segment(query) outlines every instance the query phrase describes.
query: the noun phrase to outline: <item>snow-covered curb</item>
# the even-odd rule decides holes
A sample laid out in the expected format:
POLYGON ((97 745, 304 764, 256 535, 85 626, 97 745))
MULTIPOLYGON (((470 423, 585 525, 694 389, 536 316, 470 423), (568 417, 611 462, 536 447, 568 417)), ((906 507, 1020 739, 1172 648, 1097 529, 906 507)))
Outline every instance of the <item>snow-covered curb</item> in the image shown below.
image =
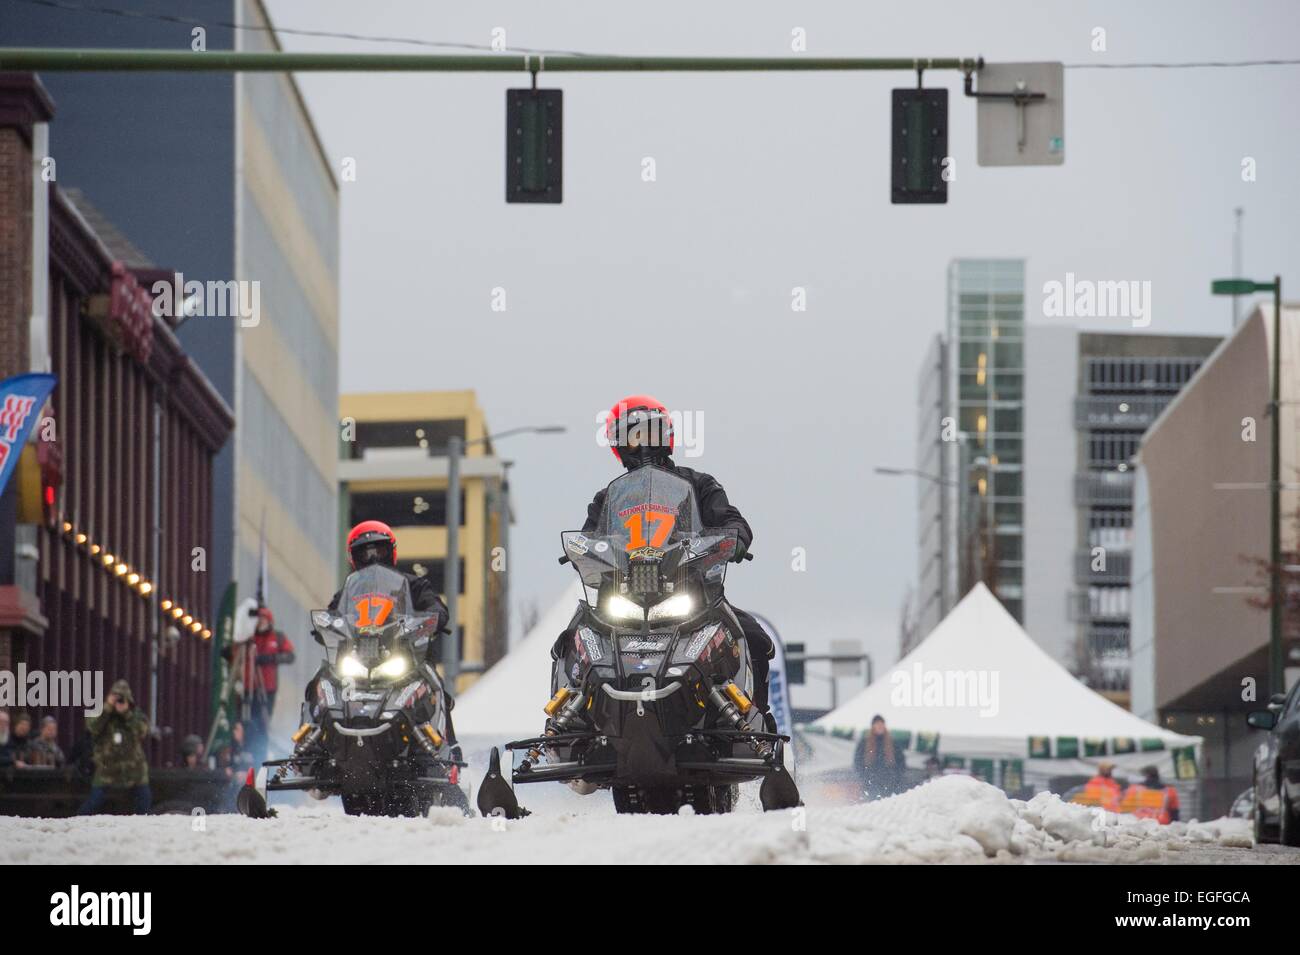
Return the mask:
POLYGON ((187 816, 101 817, 49 820, 0 818, 0 863, 380 863, 384 862, 497 863, 609 862, 626 863, 970 863, 1030 861, 1109 862, 1178 861, 1179 852, 1205 846, 1248 847, 1253 843, 1247 822, 1233 819, 1165 825, 1064 803, 1055 795, 1041 794, 1026 802, 1008 799, 999 789, 965 776, 945 776, 887 800, 854 806, 801 809, 767 814, 747 810, 723 817, 618 817, 604 795, 576 798, 514 822, 463 817, 453 810, 436 810, 426 819, 350 818, 333 806, 283 810, 276 820, 253 821, 229 814, 197 820, 187 816))

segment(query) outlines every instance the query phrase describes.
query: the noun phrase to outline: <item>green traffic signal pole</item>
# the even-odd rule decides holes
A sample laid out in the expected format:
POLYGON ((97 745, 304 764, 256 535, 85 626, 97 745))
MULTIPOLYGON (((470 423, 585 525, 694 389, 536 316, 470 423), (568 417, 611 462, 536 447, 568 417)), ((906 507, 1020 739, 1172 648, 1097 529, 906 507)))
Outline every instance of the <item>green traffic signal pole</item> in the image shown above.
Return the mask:
POLYGON ((1276 276, 1270 284, 1239 278, 1212 281, 1212 295, 1242 295, 1262 291, 1272 291, 1274 301, 1272 382, 1270 407, 1271 433, 1270 497, 1271 501, 1271 575, 1269 673, 1270 694, 1285 693, 1282 650, 1283 596, 1281 581, 1281 468, 1280 453, 1281 423, 1281 323, 1282 305, 1280 276, 1276 276))
POLYGON ((391 54, 154 50, 26 48, 0 48, 0 71, 85 72, 496 72, 704 72, 954 70, 969 72, 982 68, 983 58, 855 58, 788 56, 784 57, 663 57, 522 53, 476 54, 391 54))

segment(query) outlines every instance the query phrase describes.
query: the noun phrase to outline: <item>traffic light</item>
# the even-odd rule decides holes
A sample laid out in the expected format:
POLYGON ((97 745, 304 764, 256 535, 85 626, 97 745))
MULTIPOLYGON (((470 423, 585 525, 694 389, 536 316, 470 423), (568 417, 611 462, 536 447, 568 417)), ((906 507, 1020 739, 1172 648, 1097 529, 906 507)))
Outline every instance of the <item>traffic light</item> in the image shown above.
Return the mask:
POLYGON ((507 89, 507 117, 506 198, 508 203, 562 203, 562 89, 507 89))
POLYGON ((785 647, 785 665, 787 682, 791 685, 802 685, 806 682, 805 663, 803 659, 807 644, 801 643, 787 643, 785 647))
POLYGON ((947 203, 946 165, 948 145, 948 89, 905 88, 892 90, 892 115, 891 200, 893 204, 947 203))

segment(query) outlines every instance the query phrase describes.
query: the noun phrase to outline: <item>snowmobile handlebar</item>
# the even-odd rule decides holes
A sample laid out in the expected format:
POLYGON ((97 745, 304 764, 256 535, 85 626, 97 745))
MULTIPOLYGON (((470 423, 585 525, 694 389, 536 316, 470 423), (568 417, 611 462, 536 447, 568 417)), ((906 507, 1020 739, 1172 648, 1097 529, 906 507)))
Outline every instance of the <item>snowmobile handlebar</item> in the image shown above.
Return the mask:
MULTIPOLYGON (((566 554, 559 557, 557 562, 562 566, 571 563, 570 557, 566 554)), ((741 560, 746 561, 750 561, 754 559, 754 556, 752 552, 746 552, 741 560)))

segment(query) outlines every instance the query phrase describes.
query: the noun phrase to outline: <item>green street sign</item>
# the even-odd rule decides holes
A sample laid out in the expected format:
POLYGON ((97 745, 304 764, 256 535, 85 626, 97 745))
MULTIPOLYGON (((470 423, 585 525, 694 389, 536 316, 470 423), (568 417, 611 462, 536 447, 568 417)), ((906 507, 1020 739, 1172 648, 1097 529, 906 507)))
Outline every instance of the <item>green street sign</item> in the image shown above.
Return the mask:
POLYGON ((1272 283, 1262 284, 1247 279, 1222 279, 1212 281, 1212 295, 1239 295, 1250 294, 1256 291, 1272 290, 1272 283))

